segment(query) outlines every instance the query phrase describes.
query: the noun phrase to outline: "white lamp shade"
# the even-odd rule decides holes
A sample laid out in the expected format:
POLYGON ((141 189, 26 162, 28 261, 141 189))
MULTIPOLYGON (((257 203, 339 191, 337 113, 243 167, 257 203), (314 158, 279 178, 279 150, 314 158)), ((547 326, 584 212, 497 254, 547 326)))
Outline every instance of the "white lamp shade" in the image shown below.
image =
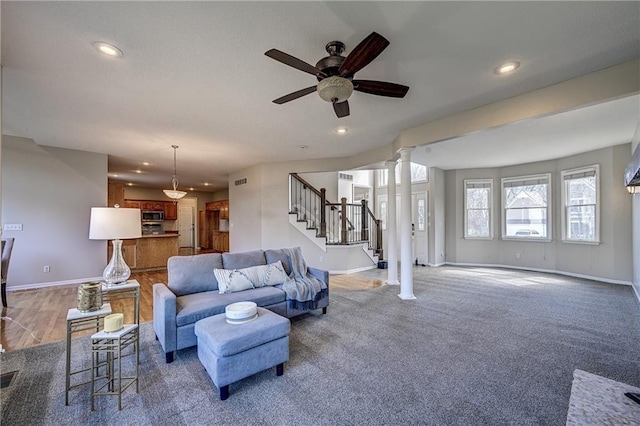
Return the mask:
POLYGON ((102 240, 125 239, 137 238, 141 237, 141 214, 140 209, 128 208, 98 207, 91 207, 91 213, 89 238, 93 240, 102 240))

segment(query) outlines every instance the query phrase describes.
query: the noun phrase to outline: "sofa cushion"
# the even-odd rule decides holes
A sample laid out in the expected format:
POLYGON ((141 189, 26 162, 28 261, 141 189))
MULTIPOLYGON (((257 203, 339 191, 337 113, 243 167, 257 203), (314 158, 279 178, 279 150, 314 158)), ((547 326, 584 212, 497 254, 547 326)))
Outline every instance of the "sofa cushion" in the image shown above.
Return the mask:
POLYGON ((232 303, 243 301, 254 301, 258 306, 263 307, 279 303, 285 301, 285 292, 275 287, 263 287, 261 288, 248 290, 232 293, 219 294, 218 291, 211 291, 187 295, 178 297, 176 301, 176 325, 179 327, 194 323, 202 319, 217 314, 224 313, 226 306, 232 303))
POLYGON ((279 284, 283 283, 287 277, 285 273, 281 261, 272 264, 253 266, 248 268, 236 269, 214 269, 214 273, 218 282, 219 290, 221 294, 246 290, 248 289, 279 284))
POLYGON ((190 294, 208 291, 213 291, 218 289, 218 283, 213 272, 213 268, 222 268, 222 258, 220 253, 208 253, 190 256, 173 256, 169 258, 167 263, 168 279, 168 287, 178 296, 182 296, 190 294))
POLYGON ((274 263, 281 260, 285 273, 289 276, 292 270, 291 264, 291 260, 288 256, 283 249, 268 249, 264 251, 267 264, 274 263))
POLYGON ((226 252, 222 254, 222 262, 223 266, 220 268, 229 269, 240 269, 258 265, 265 265, 266 263, 264 252, 263 250, 232 253, 226 252))

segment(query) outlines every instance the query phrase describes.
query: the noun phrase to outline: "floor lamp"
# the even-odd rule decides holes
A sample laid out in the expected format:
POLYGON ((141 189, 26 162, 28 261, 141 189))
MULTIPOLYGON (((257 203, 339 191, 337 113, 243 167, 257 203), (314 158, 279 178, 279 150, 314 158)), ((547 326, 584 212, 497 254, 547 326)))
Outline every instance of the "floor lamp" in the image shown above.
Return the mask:
POLYGON ((103 274, 103 278, 107 286, 115 285, 126 282, 131 273, 130 269, 124 260, 122 253, 122 239, 131 239, 141 237, 141 216, 140 209, 126 208, 121 208, 117 205, 114 207, 91 207, 91 213, 89 238, 93 240, 112 240, 113 250, 111 260, 104 270, 103 274))

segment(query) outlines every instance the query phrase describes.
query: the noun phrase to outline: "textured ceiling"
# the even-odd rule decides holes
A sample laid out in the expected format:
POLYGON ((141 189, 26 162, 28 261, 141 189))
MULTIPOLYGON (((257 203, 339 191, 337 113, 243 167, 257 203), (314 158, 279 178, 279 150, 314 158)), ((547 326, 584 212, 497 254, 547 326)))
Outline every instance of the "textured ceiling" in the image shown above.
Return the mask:
MULTIPOLYGON (((172 144, 178 144, 178 170, 181 186, 208 190, 227 186, 227 174, 263 162, 326 158, 352 155, 390 144, 402 130, 640 57, 640 6, 635 2, 26 2, 1 1, 3 88, 3 134, 32 138, 38 144, 109 154, 109 169, 122 179, 148 186, 167 186, 172 172, 172 144), (351 116, 337 119, 330 105, 313 94, 280 106, 271 100, 315 83, 314 77, 267 58, 263 52, 275 47, 312 64, 326 55, 324 45, 336 39, 347 44, 345 55, 373 30, 388 38, 391 46, 355 77, 401 83, 411 87, 405 99, 384 98, 356 92, 350 98, 351 116), (101 57, 90 44, 99 40, 113 43, 125 52, 122 59, 101 57), (510 76, 497 76, 492 69, 505 60, 520 60, 522 69, 510 76), (350 129, 343 137, 333 131, 341 125, 350 129)), ((587 122, 579 111, 555 118, 566 123, 549 123, 558 133, 536 143, 570 144, 572 153, 588 150, 577 130, 593 133, 585 123, 604 117, 620 131, 602 134, 609 146, 629 141, 637 118, 637 97, 624 104, 609 106, 618 116, 601 109, 585 110, 587 122)), ((522 155, 522 149, 509 149, 518 133, 516 129, 500 129, 430 146, 430 157, 423 157, 430 165, 447 168, 488 166, 454 155, 461 144, 480 142, 501 154, 495 165, 534 161, 536 155, 522 155)), ((533 120, 523 126, 546 125, 545 121, 533 120)))

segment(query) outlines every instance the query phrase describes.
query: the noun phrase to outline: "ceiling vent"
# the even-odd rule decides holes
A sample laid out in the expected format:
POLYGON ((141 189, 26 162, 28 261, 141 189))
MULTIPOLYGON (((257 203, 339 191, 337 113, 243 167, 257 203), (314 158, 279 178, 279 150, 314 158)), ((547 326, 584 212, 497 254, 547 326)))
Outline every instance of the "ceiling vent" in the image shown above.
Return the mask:
POLYGON ((353 181, 353 175, 348 174, 344 173, 339 173, 339 179, 343 180, 352 181, 353 181))
POLYGON ((238 186, 243 185, 247 183, 247 178, 243 178, 235 181, 235 186, 238 186))

